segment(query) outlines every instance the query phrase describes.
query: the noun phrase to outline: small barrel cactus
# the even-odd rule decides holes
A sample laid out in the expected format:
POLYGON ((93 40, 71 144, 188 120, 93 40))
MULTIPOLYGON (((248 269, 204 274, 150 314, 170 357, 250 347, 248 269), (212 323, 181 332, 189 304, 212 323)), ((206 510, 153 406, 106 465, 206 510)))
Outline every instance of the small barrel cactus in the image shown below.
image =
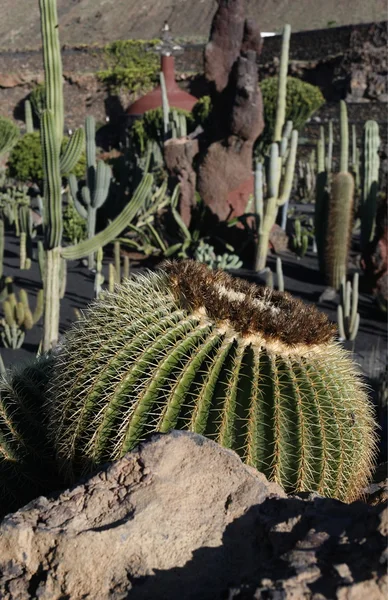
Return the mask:
POLYGON ((106 461, 119 458, 151 432, 184 429, 202 434, 239 453, 243 460, 289 491, 311 491, 349 501, 359 496, 370 475, 375 453, 375 431, 372 410, 361 381, 347 353, 334 340, 335 329, 323 314, 288 295, 234 279, 221 271, 212 271, 195 261, 169 262, 159 272, 134 276, 92 304, 82 317, 65 336, 56 352, 48 402, 51 434, 60 463, 74 475, 86 471, 106 461))

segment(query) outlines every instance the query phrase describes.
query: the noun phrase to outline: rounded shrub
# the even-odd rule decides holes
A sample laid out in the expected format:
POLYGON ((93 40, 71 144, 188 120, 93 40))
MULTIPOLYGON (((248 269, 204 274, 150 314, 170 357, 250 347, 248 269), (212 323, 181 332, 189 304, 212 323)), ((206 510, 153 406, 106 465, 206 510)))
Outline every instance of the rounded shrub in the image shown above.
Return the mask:
MULTIPOLYGON (((15 145, 10 154, 7 164, 7 175, 22 182, 33 182, 39 185, 43 179, 42 150, 41 146, 40 133, 39 131, 31 133, 25 134, 15 145)), ((85 177, 86 169, 86 157, 84 152, 75 167, 73 173, 79 178, 85 177)), ((69 138, 65 136, 62 142, 62 151, 69 142, 69 138)))
MULTIPOLYGON (((304 82, 299 79, 287 76, 286 113, 285 118, 292 121, 294 129, 300 130, 315 111, 319 109, 325 102, 323 95, 318 87, 304 82)), ((263 80, 260 84, 263 100, 265 128, 263 135, 271 142, 275 125, 276 117, 278 82, 278 77, 272 77, 263 80)))
POLYGON ((159 272, 134 276, 112 293, 104 293, 64 337, 56 354, 47 402, 50 432, 59 462, 69 477, 88 471, 101 463, 121 457, 152 432, 167 432, 174 428, 194 431, 238 452, 243 460, 283 486, 288 492, 313 491, 349 502, 359 496, 371 473, 376 447, 374 418, 364 387, 349 356, 334 339, 335 329, 324 314, 288 295, 232 278, 221 271, 213 271, 193 261, 168 263, 159 272))
POLYGON ((115 91, 121 88, 127 89, 132 92, 143 91, 149 91, 157 81, 160 69, 160 59, 158 55, 150 50, 160 41, 155 39, 146 41, 140 40, 118 40, 106 45, 104 49, 104 53, 108 68, 97 73, 98 78, 109 88, 115 91))

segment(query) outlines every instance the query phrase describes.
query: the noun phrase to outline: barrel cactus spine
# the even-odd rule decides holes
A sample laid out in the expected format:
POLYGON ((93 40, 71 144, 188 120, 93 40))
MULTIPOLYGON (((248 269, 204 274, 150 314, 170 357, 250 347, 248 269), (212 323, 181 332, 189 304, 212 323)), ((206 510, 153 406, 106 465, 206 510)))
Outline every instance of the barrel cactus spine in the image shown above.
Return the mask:
POLYGON ((375 451, 375 438, 372 411, 362 383, 347 353, 334 340, 335 329, 323 314, 288 295, 252 285, 191 261, 168 263, 160 272, 134 276, 93 304, 65 336, 56 353, 47 404, 50 431, 59 461, 70 477, 89 470, 106 461, 119 458, 151 432, 167 432, 174 428, 195 431, 237 451, 243 459, 289 491, 315 490, 322 494, 349 501, 359 496, 370 475, 375 451))

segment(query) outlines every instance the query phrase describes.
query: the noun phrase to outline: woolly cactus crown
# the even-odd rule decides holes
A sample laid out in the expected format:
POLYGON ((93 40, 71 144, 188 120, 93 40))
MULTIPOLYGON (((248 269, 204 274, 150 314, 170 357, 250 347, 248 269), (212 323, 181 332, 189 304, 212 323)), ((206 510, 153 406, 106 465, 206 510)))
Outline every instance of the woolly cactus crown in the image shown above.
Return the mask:
POLYGON ((60 462, 76 473, 121 456, 149 433, 177 428, 193 430, 237 451, 244 460, 290 491, 315 490, 322 494, 348 500, 356 498, 370 476, 375 450, 375 437, 372 410, 356 370, 345 351, 334 340, 334 329, 324 314, 287 295, 240 281, 191 261, 168 263, 159 272, 134 276, 112 293, 104 293, 66 335, 55 358, 53 379, 48 402, 51 432, 60 462))

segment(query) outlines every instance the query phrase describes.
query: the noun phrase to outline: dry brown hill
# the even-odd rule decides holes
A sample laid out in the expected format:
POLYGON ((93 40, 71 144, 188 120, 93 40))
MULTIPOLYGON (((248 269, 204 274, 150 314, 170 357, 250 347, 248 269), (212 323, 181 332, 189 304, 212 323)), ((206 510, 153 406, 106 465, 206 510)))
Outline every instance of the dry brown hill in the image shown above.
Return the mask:
MULTIPOLYGON (((175 35, 186 38, 200 39, 207 38, 211 21, 217 5, 215 0, 58 0, 58 8, 61 44, 100 44, 117 39, 136 38, 149 38, 157 36, 164 20, 168 20, 175 35)), ((374 22, 387 19, 387 0, 247 0, 248 14, 255 18, 263 31, 279 31, 285 23, 290 23, 293 31, 326 28, 327 26, 374 22)), ((40 45, 40 34, 38 0, 0 0, 0 47, 14 50, 19 49, 34 48, 40 45)))

